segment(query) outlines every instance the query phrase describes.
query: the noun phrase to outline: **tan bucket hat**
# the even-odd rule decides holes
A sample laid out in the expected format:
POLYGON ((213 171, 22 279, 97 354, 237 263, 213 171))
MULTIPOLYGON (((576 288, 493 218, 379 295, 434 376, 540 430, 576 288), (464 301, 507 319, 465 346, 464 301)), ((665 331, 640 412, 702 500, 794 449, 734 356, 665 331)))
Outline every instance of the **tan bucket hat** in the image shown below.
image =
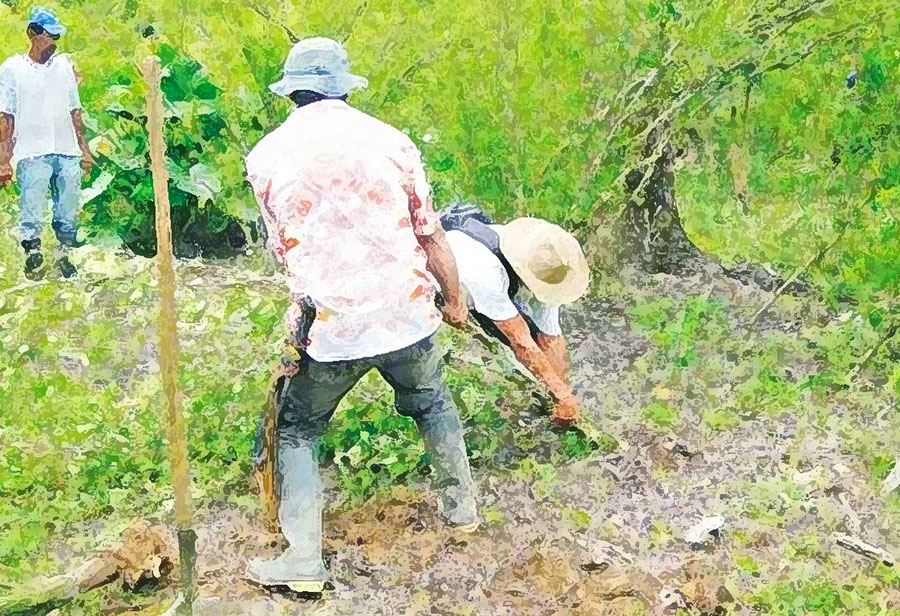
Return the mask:
POLYGON ((581 247, 575 237, 561 227, 540 219, 527 217, 514 220, 504 225, 492 225, 500 237, 500 249, 516 273, 539 301, 547 304, 560 305, 574 302, 586 293, 590 281, 589 268, 581 247))

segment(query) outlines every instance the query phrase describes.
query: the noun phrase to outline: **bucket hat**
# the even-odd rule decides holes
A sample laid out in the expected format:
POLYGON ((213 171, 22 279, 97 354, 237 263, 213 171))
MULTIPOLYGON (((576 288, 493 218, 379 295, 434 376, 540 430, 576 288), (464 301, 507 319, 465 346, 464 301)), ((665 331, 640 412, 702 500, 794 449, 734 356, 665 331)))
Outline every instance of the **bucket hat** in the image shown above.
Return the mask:
POLYGON ((308 90, 334 97, 346 95, 352 90, 364 88, 369 84, 365 78, 350 73, 347 54, 342 45, 331 39, 318 37, 299 41, 292 48, 285 63, 281 80, 268 86, 276 95, 287 96, 297 90, 308 90))

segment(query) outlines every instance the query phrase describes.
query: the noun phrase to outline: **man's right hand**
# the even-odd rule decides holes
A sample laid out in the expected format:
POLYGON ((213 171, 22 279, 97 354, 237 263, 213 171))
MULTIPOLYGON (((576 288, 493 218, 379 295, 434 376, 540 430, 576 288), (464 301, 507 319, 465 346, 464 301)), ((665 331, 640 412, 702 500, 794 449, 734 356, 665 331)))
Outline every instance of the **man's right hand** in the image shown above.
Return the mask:
POLYGON ((467 305, 463 302, 457 302, 452 304, 445 303, 440 307, 444 321, 450 325, 459 329, 465 329, 468 320, 469 312, 467 305))
POLYGON ((4 187, 12 182, 13 171, 12 167, 10 163, 6 163, 4 164, 0 164, 0 187, 4 187))
POLYGON ((572 395, 562 399, 557 402, 552 411, 552 419, 558 423, 569 424, 578 420, 580 412, 576 398, 572 395))

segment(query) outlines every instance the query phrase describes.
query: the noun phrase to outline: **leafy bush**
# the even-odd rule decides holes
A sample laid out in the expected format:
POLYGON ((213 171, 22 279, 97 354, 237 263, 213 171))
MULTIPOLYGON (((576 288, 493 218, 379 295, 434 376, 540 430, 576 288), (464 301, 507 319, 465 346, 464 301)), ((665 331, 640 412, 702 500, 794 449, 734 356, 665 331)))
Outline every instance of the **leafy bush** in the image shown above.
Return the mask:
MULTIPOLYGON (((243 248, 246 244, 245 227, 256 233, 256 218, 235 205, 243 202, 234 198, 234 190, 245 191, 240 183, 242 161, 231 149, 226 135, 228 128, 222 104, 221 89, 214 85, 200 64, 167 44, 160 44, 157 51, 164 73, 161 83, 166 117, 164 136, 167 146, 167 160, 170 177, 169 188, 176 256, 196 256, 199 252, 211 256, 221 256, 243 248), (232 172, 236 177, 225 179, 223 172, 232 172)), ((103 109, 96 119, 99 135, 91 142, 102 164, 93 174, 96 195, 88 202, 89 227, 93 233, 114 233, 135 253, 148 256, 156 253, 154 195, 147 143, 144 85, 133 66, 114 71, 109 77, 111 84, 101 91, 87 91, 94 105, 103 109)))

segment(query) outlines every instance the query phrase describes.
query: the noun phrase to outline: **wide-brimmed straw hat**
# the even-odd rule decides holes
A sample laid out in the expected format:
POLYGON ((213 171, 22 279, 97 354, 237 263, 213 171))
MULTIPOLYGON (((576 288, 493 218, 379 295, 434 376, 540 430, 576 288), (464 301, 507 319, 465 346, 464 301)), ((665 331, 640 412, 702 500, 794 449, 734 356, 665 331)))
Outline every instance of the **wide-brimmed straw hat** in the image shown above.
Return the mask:
POLYGON ((364 88, 369 84, 365 78, 350 73, 347 54, 341 44, 331 39, 320 37, 300 40, 292 48, 285 63, 281 80, 269 86, 271 91, 282 96, 288 96, 297 90, 308 90, 318 92, 327 96, 336 97, 348 94, 351 90, 364 88))
POLYGON ((590 281, 589 268, 580 245, 574 236, 559 226, 537 218, 518 218, 504 225, 494 226, 499 235, 501 251, 516 273, 539 301, 553 305, 569 304, 586 294, 590 281))

